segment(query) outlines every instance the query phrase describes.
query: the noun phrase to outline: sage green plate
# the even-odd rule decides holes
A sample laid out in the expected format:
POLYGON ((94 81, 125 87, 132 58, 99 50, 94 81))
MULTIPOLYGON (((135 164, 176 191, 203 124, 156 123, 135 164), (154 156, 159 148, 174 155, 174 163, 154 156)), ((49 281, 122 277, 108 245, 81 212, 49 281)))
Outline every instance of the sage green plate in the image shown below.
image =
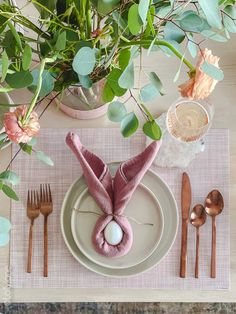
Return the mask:
POLYGON ((128 203, 123 214, 126 216, 132 227, 133 239, 132 247, 128 253, 123 256, 114 258, 104 256, 96 252, 96 251, 92 242, 92 234, 99 216, 103 214, 101 210, 89 192, 87 187, 79 196, 75 205, 76 209, 72 212, 71 227, 73 237, 77 245, 81 252, 96 264, 112 269, 132 267, 142 262, 152 254, 158 245, 161 239, 163 231, 164 221, 162 210, 153 192, 146 188, 143 184, 139 184, 133 194, 131 199, 128 203), (91 211, 98 214, 97 215, 85 213, 87 211, 91 211), (82 214, 79 210, 85 211, 82 214))
MULTIPOLYGON (((79 196, 87 187, 86 183, 83 177, 80 178, 73 183, 66 194, 62 205, 61 214, 61 229, 64 240, 69 250, 76 260, 84 266, 92 271, 106 276, 115 277, 126 277, 135 275, 144 272, 153 267, 162 260, 169 251, 175 240, 179 223, 178 210, 176 202, 172 193, 167 185, 160 177, 150 170, 148 170, 143 178, 142 182, 146 187, 152 191, 158 201, 163 212, 164 220, 163 233, 160 242, 152 254, 146 259, 140 263, 134 266, 120 269, 114 269, 105 267, 97 264, 88 258, 80 251, 75 242, 72 234, 71 225, 71 219, 73 208, 74 208, 79 196)), ((114 174, 120 163, 113 163, 109 166, 112 173, 114 174)))

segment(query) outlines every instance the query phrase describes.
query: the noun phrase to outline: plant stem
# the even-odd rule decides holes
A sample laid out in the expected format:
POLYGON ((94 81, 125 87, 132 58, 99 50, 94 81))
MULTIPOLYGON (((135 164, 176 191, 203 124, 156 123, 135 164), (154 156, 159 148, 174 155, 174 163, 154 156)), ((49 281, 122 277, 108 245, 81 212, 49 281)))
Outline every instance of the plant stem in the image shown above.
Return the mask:
MULTIPOLYGON (((163 40, 156 40, 155 43, 155 45, 160 46, 165 46, 169 48, 180 60, 183 60, 183 62, 190 70, 190 72, 195 72, 195 67, 185 58, 183 58, 182 54, 173 46, 168 42, 163 40)), ((137 45, 146 45, 151 44, 152 41, 150 40, 139 40, 135 41, 123 42, 118 46, 123 47, 127 47, 137 45)))
POLYGON ((150 121, 153 121, 154 119, 154 118, 150 112, 144 104, 140 102, 139 104, 140 106, 144 111, 147 115, 150 121))
POLYGON ((29 107, 25 116, 22 122, 23 123, 28 120, 32 111, 35 106, 42 86, 42 75, 45 67, 46 61, 45 59, 42 59, 39 71, 38 80, 38 82, 36 90, 29 107))

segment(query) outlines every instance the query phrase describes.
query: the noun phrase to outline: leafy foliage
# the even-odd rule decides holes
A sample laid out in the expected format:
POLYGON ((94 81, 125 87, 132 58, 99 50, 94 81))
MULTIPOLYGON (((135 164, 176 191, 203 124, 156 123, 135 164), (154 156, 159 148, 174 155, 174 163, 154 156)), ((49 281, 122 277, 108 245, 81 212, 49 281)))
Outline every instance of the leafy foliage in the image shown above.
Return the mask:
MULTIPOLYGON (((132 1, 112 0, 84 0, 80 1, 70 0, 30 0, 40 14, 39 25, 34 24, 18 7, 10 5, 6 0, 0 4, 0 43, 2 49, 0 53, 0 73, 1 81, 4 85, 0 88, 0 92, 8 91, 27 87, 32 93, 37 94, 36 100, 45 96, 53 91, 62 92, 71 86, 81 86, 86 89, 105 77, 102 99, 105 103, 110 102, 136 87, 135 82, 134 59, 141 53, 142 49, 147 49, 148 53, 158 50, 169 56, 177 56, 187 68, 187 72, 194 73, 194 66, 182 55, 183 47, 187 47, 192 57, 196 57, 201 46, 201 37, 220 42, 225 42, 230 38, 230 34, 236 32, 236 19, 235 0, 201 0, 195 1, 151 0, 136 0, 132 1), (45 65, 42 69, 40 66, 32 68, 33 55, 45 65)), ((121 130, 124 136, 132 134, 137 125, 136 116, 131 113, 126 113, 121 122, 121 117, 124 112, 124 104, 117 106, 112 104, 108 113, 110 119, 119 121, 122 125, 121 130), (127 131, 130 126, 132 131, 127 131)), ((156 72, 148 73, 149 82, 140 88, 138 102, 148 102, 163 94, 163 85, 156 72)), ((147 116, 142 106, 138 106, 147 120, 143 130, 148 137, 157 137, 158 130, 153 122, 151 113, 147 116)), ((205 62, 201 68, 208 75, 220 81, 223 77, 223 72, 205 62)), ((7 108, 0 108, 0 128, 3 115, 7 108)), ((3 138, 0 142, 0 147, 10 143, 3 138)), ((24 146, 25 152, 32 153, 30 147, 24 146)), ((179 70, 175 79, 178 79, 179 70)))

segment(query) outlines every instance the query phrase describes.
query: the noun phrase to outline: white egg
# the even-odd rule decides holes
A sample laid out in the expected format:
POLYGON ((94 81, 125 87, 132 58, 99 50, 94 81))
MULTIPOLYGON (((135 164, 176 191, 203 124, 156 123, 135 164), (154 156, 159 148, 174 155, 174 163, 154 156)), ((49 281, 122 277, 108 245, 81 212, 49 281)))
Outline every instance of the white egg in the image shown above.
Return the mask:
POLYGON ((116 245, 120 243, 123 237, 123 232, 121 228, 118 223, 114 222, 116 221, 112 221, 108 223, 104 231, 104 236, 106 241, 111 245, 116 245))

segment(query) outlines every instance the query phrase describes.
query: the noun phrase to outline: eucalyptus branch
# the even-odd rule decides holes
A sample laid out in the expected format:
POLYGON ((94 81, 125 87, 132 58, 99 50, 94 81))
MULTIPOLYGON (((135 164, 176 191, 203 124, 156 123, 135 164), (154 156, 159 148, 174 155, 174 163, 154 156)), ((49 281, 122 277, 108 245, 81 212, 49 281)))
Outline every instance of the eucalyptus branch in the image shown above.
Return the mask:
MULTIPOLYGON (((159 46, 163 46, 167 47, 181 60, 183 56, 182 55, 177 49, 168 42, 163 40, 156 40, 155 43, 155 45, 159 46)), ((150 45, 152 42, 152 40, 138 40, 136 41, 124 42, 120 43, 119 47, 128 47, 136 45, 150 45)), ((190 69, 190 73, 194 73, 195 71, 195 67, 185 58, 183 58, 183 63, 190 69)))

